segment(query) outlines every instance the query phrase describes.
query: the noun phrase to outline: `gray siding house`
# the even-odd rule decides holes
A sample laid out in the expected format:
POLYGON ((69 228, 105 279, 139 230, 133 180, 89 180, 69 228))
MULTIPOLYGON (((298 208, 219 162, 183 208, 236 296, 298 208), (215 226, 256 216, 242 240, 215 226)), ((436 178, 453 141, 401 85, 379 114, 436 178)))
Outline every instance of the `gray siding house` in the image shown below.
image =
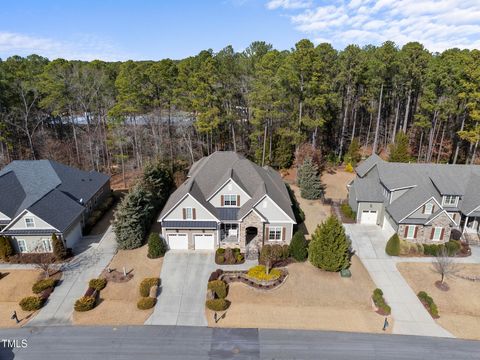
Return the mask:
POLYGON ((348 185, 349 193, 348 201, 353 210, 357 213, 357 222, 364 224, 375 224, 390 232, 397 232, 400 237, 414 242, 429 243, 441 243, 449 241, 452 229, 458 229, 466 239, 472 242, 478 242, 480 217, 480 166, 469 165, 399 163, 392 163, 384 161, 374 154, 356 168, 356 178, 348 185))
POLYGON ((234 152, 217 151, 211 155, 203 158, 193 164, 188 174, 188 178, 170 197, 160 215, 158 220, 161 224, 162 234, 171 249, 215 249, 219 247, 240 247, 251 258, 255 257, 263 244, 289 244, 291 239, 295 222, 290 196, 280 175, 270 167, 261 167, 234 152))
POLYGON ((0 234, 11 237, 16 251, 21 253, 32 252, 52 252, 52 247, 50 239, 53 233, 57 234, 67 247, 72 247, 82 236, 82 231, 85 221, 90 213, 110 194, 110 176, 93 171, 87 172, 49 160, 36 160, 34 161, 13 161, 0 171, 0 234))

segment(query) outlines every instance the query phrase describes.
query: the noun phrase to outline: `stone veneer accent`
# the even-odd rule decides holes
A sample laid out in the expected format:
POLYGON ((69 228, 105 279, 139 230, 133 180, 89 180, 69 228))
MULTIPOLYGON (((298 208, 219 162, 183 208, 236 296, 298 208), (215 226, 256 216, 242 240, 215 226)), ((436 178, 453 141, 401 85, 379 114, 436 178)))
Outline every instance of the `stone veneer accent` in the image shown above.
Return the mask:
POLYGON ((262 245, 264 228, 263 223, 258 215, 252 210, 243 220, 240 224, 240 245, 241 249, 245 249, 247 254, 247 259, 257 259, 259 250, 262 245), (258 230, 257 234, 251 241, 247 247, 246 240, 246 229, 249 227, 254 227, 258 230))
MULTIPOLYGON (((418 228, 417 235, 415 239, 407 239, 408 241, 417 243, 428 244, 436 244, 448 242, 450 238, 451 230, 451 221, 447 214, 443 213, 427 225, 416 225, 418 228), (434 227, 441 227, 445 229, 444 234, 443 240, 438 241, 434 241, 430 239, 433 226, 434 227)), ((397 233, 401 238, 405 238, 405 227, 410 224, 400 224, 397 233)))

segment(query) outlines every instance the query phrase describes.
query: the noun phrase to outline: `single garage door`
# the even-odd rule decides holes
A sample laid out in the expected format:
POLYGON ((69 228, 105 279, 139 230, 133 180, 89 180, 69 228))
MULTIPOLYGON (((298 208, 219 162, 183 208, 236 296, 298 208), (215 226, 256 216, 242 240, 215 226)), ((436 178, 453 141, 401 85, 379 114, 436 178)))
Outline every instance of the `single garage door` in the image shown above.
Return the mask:
POLYGON ((194 235, 194 239, 195 249, 198 250, 213 250, 214 248, 214 235, 212 234, 196 234, 194 235))
POLYGON ((375 210, 362 210, 361 220, 361 224, 376 224, 377 222, 377 211, 375 210))
POLYGON ((187 234, 169 234, 167 235, 169 248, 173 250, 188 250, 188 239, 187 234))

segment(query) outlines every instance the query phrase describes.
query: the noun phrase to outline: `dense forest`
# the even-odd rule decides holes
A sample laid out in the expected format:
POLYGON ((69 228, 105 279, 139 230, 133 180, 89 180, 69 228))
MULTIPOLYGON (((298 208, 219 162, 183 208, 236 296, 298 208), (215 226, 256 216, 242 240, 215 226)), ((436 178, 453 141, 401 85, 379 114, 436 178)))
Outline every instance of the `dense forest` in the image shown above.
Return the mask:
POLYGON ((216 150, 237 150, 258 163, 284 168, 292 165, 296 148, 307 142, 331 162, 340 162, 353 139, 359 142, 365 154, 372 152, 386 154, 397 133, 404 132, 408 137, 412 161, 427 162, 475 163, 480 133, 480 50, 451 49, 432 54, 419 43, 409 43, 400 48, 390 41, 378 46, 349 46, 339 52, 326 42, 316 46, 308 40, 300 40, 291 51, 277 51, 265 42, 254 42, 245 51, 235 52, 231 45, 216 53, 208 50, 182 60, 138 61, 121 62, 49 60, 36 55, 25 57, 14 56, 0 62, 0 166, 13 160, 49 158, 86 169, 93 169, 114 173, 141 167, 152 157, 180 161, 185 165, 216 150))

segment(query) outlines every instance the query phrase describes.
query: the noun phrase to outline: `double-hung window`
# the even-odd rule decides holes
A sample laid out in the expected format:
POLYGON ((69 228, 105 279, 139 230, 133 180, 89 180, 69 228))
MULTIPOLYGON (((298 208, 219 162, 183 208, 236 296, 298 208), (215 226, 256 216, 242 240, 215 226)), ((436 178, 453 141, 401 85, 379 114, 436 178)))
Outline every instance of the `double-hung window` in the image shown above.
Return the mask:
POLYGON ((21 253, 27 252, 27 250, 28 250, 26 245, 26 241, 22 239, 18 239, 17 242, 20 254, 21 253))
POLYGON ((237 206, 237 195, 233 195, 229 194, 223 196, 224 200, 224 206, 237 206))
POLYGON ((445 195, 443 198, 443 205, 448 206, 456 206, 457 202, 457 196, 449 195, 445 195))
POLYGON ((432 203, 427 203, 426 205, 425 203, 424 214, 430 215, 431 213, 432 215, 433 205, 432 203))
POLYGON ((48 253, 51 252, 52 252, 52 246, 51 239, 44 239, 42 240, 44 252, 48 253))
POLYGON ((434 230, 432 240, 437 241, 439 241, 441 239, 442 231, 442 227, 435 227, 434 230))
POLYGON ((34 218, 30 217, 26 217, 28 218, 25 218, 25 224, 27 228, 33 228, 35 227, 34 218))
POLYGON ((269 230, 268 239, 271 241, 281 241, 282 237, 282 227, 270 227, 269 230))
POLYGON ((415 236, 415 232, 416 226, 409 225, 408 227, 407 225, 408 230, 407 231, 407 239, 413 239, 415 236))
POLYGON ((185 219, 193 219, 193 208, 189 207, 185 208, 185 219))

